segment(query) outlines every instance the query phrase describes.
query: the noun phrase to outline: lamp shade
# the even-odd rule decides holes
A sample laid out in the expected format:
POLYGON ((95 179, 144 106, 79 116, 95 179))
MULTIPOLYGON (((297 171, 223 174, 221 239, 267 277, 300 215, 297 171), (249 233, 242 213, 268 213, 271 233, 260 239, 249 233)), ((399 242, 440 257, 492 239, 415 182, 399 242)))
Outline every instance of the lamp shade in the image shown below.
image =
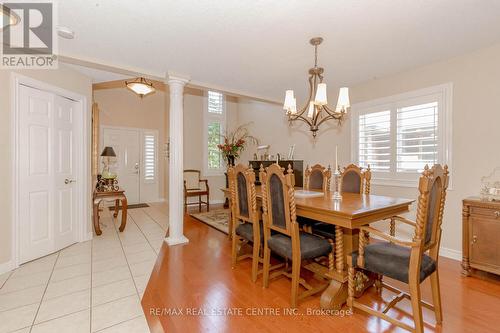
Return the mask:
POLYGON ((154 93, 156 90, 154 87, 152 82, 150 82, 144 78, 140 77, 132 81, 126 81, 125 83, 127 88, 135 93, 141 97, 141 98, 150 94, 154 93))
POLYGON ((312 118, 314 117, 315 106, 313 101, 312 100, 309 104, 308 112, 307 117, 312 118))
POLYGON ((285 96, 285 98, 283 108, 284 110, 291 111, 291 110, 293 103, 294 98, 294 94, 293 90, 287 90, 285 96))
POLYGON ((292 103, 290 107, 290 109, 289 109, 291 114, 295 114, 297 113, 296 102, 296 98, 293 98, 292 103))
POLYGON ((344 111, 344 112, 350 107, 349 92, 348 88, 346 87, 342 87, 339 91, 339 95, 338 102, 336 107, 336 111, 339 112, 344 111))
POLYGON ((116 157, 116 154, 113 148, 108 146, 104 148, 100 156, 105 157, 116 157))
POLYGON ((327 103, 327 88, 326 83, 319 83, 317 87, 315 99, 314 103, 317 105, 326 105, 327 103))

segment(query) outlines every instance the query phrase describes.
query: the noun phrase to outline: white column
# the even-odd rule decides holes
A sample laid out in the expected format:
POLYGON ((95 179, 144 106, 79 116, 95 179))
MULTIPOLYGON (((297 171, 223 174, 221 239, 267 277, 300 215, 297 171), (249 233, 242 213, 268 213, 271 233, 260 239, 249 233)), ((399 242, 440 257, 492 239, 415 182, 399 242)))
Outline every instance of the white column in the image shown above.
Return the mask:
POLYGON ((184 86, 189 80, 183 77, 175 76, 169 74, 167 78, 170 93, 169 122, 170 149, 169 172, 169 196, 168 200, 169 204, 169 231, 168 236, 165 240, 169 246, 186 243, 189 241, 183 234, 184 211, 183 206, 183 112, 183 96, 184 86))

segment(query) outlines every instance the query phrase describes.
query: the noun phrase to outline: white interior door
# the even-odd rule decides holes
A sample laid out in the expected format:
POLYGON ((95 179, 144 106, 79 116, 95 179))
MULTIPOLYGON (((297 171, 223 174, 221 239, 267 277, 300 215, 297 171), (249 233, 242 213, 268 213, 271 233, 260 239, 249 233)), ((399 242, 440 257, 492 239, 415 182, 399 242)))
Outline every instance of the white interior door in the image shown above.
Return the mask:
POLYGON ((114 150, 117 156, 116 159, 115 172, 116 170, 119 185, 125 192, 129 204, 140 203, 140 170, 141 162, 140 131, 132 129, 103 128, 103 142, 101 150, 107 146, 113 147, 114 150))
POLYGON ((19 134, 20 141, 19 156, 19 213, 20 221, 19 230, 20 252, 20 264, 44 256, 76 242, 76 201, 77 197, 74 192, 75 182, 64 183, 64 179, 74 180, 76 165, 75 161, 78 147, 75 143, 74 134, 76 128, 74 111, 76 102, 55 95, 55 94, 21 85, 18 96, 20 119, 19 134))

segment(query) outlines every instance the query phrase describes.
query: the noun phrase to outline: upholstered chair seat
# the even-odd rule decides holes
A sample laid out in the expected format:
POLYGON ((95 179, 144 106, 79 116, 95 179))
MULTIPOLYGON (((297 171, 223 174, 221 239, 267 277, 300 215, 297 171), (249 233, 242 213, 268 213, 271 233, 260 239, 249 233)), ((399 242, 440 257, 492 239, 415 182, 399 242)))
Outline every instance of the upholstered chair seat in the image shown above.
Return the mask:
MULTIPOLYGON (((304 260, 315 258, 328 255, 333 250, 331 244, 325 239, 302 231, 299 236, 300 238, 300 249, 301 259, 304 260)), ((291 237, 279 233, 272 236, 268 239, 268 245, 271 250, 282 257, 289 259, 292 259, 292 242, 291 237)))
POLYGON ((335 225, 319 222, 315 222, 312 226, 313 233, 322 237, 327 238, 334 240, 335 238, 335 225))
MULTIPOLYGON (((391 242, 379 242, 367 245, 364 247, 364 269, 376 273, 392 278, 405 283, 408 283, 408 279, 409 265, 411 252, 410 248, 390 243, 391 242)), ((420 282, 432 274, 436 269, 436 264, 434 260, 426 254, 423 253, 420 270, 420 282)), ((357 265, 358 251, 352 253, 352 263, 355 268, 357 265)))
MULTIPOLYGON (((254 239, 253 232, 253 224, 249 223, 241 223, 243 224, 239 224, 236 228, 236 234, 253 243, 253 237, 254 239)), ((263 235, 263 227, 262 223, 258 223, 260 224, 260 235, 263 235)), ((262 245, 264 241, 264 236, 261 236, 260 240, 262 245)))

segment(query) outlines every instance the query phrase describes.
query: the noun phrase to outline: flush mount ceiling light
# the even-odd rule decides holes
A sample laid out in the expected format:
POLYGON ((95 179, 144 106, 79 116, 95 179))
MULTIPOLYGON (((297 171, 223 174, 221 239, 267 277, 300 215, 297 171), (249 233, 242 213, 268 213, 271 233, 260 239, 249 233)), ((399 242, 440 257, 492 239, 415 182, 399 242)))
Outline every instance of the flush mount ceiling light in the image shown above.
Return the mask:
POLYGON ((0 30, 1 30, 10 25, 13 26, 13 25, 17 25, 20 21, 20 17, 14 12, 4 5, 0 4, 0 9, 2 21, 1 20, 0 30))
POLYGON ((57 32, 60 37, 67 39, 73 39, 75 36, 75 32, 67 27, 62 26, 58 26, 57 28, 57 32))
POLYGON ((138 95, 142 98, 155 92, 156 90, 153 85, 153 83, 149 81, 142 77, 140 77, 130 81, 126 81, 125 83, 127 88, 132 91, 138 95))

